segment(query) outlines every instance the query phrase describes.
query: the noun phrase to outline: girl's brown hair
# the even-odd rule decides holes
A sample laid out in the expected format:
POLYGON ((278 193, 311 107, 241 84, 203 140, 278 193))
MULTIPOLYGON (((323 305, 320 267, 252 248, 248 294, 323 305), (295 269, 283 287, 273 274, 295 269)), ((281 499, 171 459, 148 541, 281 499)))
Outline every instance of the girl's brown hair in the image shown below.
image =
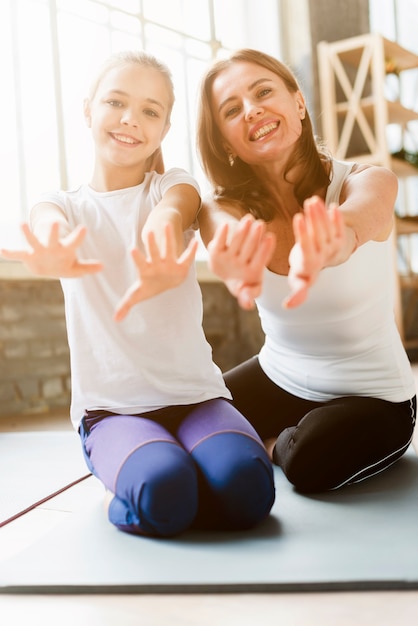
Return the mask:
MULTIPOLYGON (((273 218, 277 208, 263 182, 249 165, 236 157, 234 165, 230 166, 223 142, 223 138, 216 123, 213 112, 212 87, 215 79, 223 71, 235 63, 246 62, 256 64, 273 72, 282 80, 289 91, 293 93, 301 90, 294 75, 286 65, 267 54, 251 49, 243 49, 234 53, 228 58, 217 61, 208 70, 201 83, 197 122, 197 143, 202 167, 214 189, 216 197, 220 200, 233 200, 238 202, 256 217, 269 221, 273 218)), ((329 185, 330 157, 326 150, 316 141, 308 111, 302 121, 302 130, 301 135, 287 164, 284 176, 296 165, 301 172, 295 184, 295 196, 300 206, 307 197, 329 185)))
POLYGON ((174 103, 175 98, 174 93, 174 88, 171 73, 168 67, 154 56, 142 50, 128 50, 117 52, 108 57, 102 65, 90 87, 89 94, 89 100, 93 99, 102 80, 110 70, 130 64, 136 64, 145 67, 154 69, 159 72, 165 78, 169 95, 169 106, 167 122, 169 122, 171 113, 174 103))

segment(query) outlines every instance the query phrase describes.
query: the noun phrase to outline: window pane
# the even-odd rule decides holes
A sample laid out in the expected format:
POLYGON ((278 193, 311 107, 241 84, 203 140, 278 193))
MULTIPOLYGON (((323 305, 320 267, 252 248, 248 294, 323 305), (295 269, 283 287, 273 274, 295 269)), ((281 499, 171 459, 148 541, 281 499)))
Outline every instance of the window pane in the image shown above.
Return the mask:
POLYGON ((85 123, 83 112, 83 102, 88 93, 91 79, 101 63, 110 54, 110 33, 106 25, 102 23, 97 24, 78 16, 61 12, 58 16, 58 32, 61 78, 62 109, 64 124, 63 134, 66 165, 66 178, 62 182, 63 186, 69 188, 75 187, 86 181, 92 170, 92 149, 90 135, 85 123), (79 42, 74 47, 74 41, 79 42))
POLYGON ((0 100, 0 117, 3 121, 2 128, 2 140, 0 144, 0 182, 2 193, 2 201, 0 205, 0 240, 3 245, 7 245, 4 236, 5 227, 2 223, 12 221, 15 214, 20 216, 20 194, 18 172, 18 161, 20 136, 18 130, 18 123, 17 114, 18 106, 15 95, 15 75, 13 71, 13 56, 12 39, 10 6, 8 2, 3 11, 3 17, 0 21, 0 32, 1 82, 3 89, 3 96, 0 100))
MULTIPOLYGON (((143 48, 153 53, 170 67, 175 85, 176 100, 171 128, 163 147, 167 167, 176 166, 184 167, 195 175, 202 187, 206 184, 197 159, 195 144, 195 128, 197 89, 202 74, 210 61, 223 46, 241 47, 254 25, 253 12, 259 13, 259 0, 8 0, 0 2, 0 44, 2 85, 6 85, 6 97, 1 98, 0 109, 4 122, 0 150, 0 171, 3 202, 0 208, 0 221, 17 222, 26 217, 33 200, 46 190, 57 188, 74 188, 89 179, 93 164, 93 144, 83 116, 83 101, 88 92, 90 81, 105 58, 114 50, 143 48), (215 19, 217 39, 222 38, 222 44, 214 38, 215 19)), ((263 0, 263 7, 272 3, 277 7, 277 0, 263 0)), ((263 28, 263 40, 275 19, 271 18, 268 29, 263 28)))
POLYGON ((57 0, 57 10, 82 17, 89 20, 93 23, 98 24, 106 24, 108 21, 109 11, 107 7, 89 0, 57 0))
POLYGON ((200 0, 143 0, 144 18, 177 31, 187 34, 196 38, 209 40, 211 36, 208 2, 200 0))
POLYGON ((107 4, 120 10, 125 11, 132 14, 138 14, 140 9, 139 5, 141 0, 107 0, 107 4))

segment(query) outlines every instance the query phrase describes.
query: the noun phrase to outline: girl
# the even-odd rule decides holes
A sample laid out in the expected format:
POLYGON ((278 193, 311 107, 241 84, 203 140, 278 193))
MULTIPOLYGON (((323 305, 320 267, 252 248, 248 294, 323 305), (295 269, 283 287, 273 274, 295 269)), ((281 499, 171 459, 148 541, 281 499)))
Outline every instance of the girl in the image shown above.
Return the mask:
POLYGON ((31 248, 27 251, 1 251, 6 258, 22 260, 34 274, 60 278, 64 292, 72 377, 71 417, 75 429, 79 430, 88 466, 110 492, 109 519, 119 530, 162 537, 178 534, 193 525, 221 529, 242 529, 251 527, 267 516, 275 498, 271 463, 257 434, 230 402, 230 397, 203 333, 201 295, 194 268, 196 218, 201 203, 197 184, 184 170, 172 169, 162 174, 161 143, 169 129, 174 96, 169 70, 153 57, 142 52, 128 52, 111 56, 98 76, 84 105, 86 121, 92 133, 96 157, 90 183, 72 191, 46 194, 31 212, 31 227, 23 224, 23 231, 31 248))

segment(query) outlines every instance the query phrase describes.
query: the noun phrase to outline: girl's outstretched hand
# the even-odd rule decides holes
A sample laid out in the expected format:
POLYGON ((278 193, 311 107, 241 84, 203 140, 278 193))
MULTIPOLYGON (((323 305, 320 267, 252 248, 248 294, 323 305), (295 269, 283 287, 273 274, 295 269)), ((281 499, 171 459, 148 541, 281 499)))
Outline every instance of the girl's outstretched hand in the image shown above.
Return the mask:
POLYGON ((314 284, 321 270, 332 262, 341 250, 344 244, 344 225, 342 216, 337 206, 333 204, 328 210, 320 197, 315 196, 304 201, 304 212, 294 215, 293 224, 295 243, 289 255, 289 270, 288 279, 291 293, 283 302, 284 308, 293 308, 300 305, 306 300, 309 288, 314 284))
POLYGON ((7 259, 21 262, 35 275, 53 278, 66 278, 79 277, 101 271, 102 264, 94 260, 86 260, 78 261, 77 256, 77 250, 84 239, 87 232, 85 226, 79 226, 63 238, 59 237, 59 223, 53 223, 46 243, 42 243, 32 232, 28 224, 23 223, 21 229, 29 246, 29 250, 14 250, 0 249, 0 255, 7 259))
POLYGON ((138 272, 138 279, 128 290, 116 308, 114 319, 119 322, 124 319, 134 305, 179 285, 184 281, 194 260, 198 245, 198 241, 194 238, 181 255, 177 258, 176 249, 176 243, 172 224, 167 224, 165 228, 164 249, 160 251, 153 232, 149 233, 147 239, 148 255, 144 255, 139 249, 135 248, 131 253, 138 272))
POLYGON ((254 308, 254 300, 261 293, 263 280, 264 270, 270 259, 275 245, 275 236, 271 233, 266 231, 265 223, 248 214, 239 221, 238 225, 232 232, 229 224, 225 223, 218 228, 213 238, 207 247, 209 255, 209 268, 213 273, 224 281, 231 294, 236 297, 240 306, 247 310, 254 308))

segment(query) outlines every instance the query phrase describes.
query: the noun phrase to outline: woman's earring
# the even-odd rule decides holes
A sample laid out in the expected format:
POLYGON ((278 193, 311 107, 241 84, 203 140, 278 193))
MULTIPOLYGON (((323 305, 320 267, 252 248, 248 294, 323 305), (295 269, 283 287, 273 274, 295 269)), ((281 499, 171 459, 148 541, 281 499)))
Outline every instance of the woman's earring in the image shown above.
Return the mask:
POLYGON ((235 162, 235 159, 233 155, 231 154, 233 153, 229 153, 228 155, 228 159, 230 167, 234 167, 233 166, 235 162))

